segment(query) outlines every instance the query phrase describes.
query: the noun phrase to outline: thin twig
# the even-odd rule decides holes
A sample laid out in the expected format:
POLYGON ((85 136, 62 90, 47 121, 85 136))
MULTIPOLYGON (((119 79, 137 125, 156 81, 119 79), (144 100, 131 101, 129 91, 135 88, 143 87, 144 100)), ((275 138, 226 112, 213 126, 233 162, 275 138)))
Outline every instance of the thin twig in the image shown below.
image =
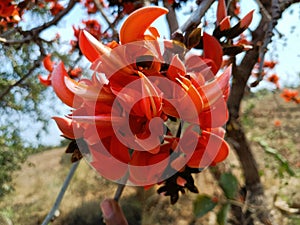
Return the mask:
POLYGON ((14 83, 8 86, 0 95, 0 101, 2 101, 5 96, 15 87, 19 85, 30 76, 31 76, 31 75, 34 71, 40 64, 43 58, 42 54, 40 57, 33 62, 33 66, 29 69, 27 73, 17 81, 14 83))
POLYGON ((119 181, 119 183, 113 199, 118 202, 121 196, 126 185, 126 183, 129 177, 129 172, 127 172, 119 181))
MULTIPOLYGON (((123 13, 119 13, 115 18, 113 22, 111 24, 114 28, 119 21, 120 20, 124 17, 124 14, 123 13)), ((104 33, 108 31, 110 28, 109 26, 104 32, 104 33)))
POLYGON ((64 9, 56 15, 53 19, 48 22, 45 23, 40 26, 39 26, 27 31, 18 31, 24 35, 23 39, 10 40, 1 36, 0 41, 1 42, 8 45, 8 44, 12 45, 19 44, 23 44, 36 39, 42 31, 50 27, 51 26, 55 25, 72 9, 77 2, 77 0, 70 0, 70 1, 66 8, 64 9))
POLYGON ((94 0, 95 3, 99 11, 106 22, 111 30, 113 31, 113 35, 116 36, 118 36, 118 33, 116 29, 115 28, 115 24, 114 26, 113 22, 111 22, 103 10, 103 8, 99 0, 94 0))
MULTIPOLYGON (((258 85, 263 79, 263 68, 265 55, 268 49, 267 48, 268 44, 271 42, 273 35, 273 30, 274 28, 277 24, 278 19, 281 17, 281 13, 282 13, 280 9, 279 0, 272 0, 272 16, 270 20, 269 16, 270 18, 269 14, 264 14, 269 21, 267 31, 266 31, 264 40, 263 44, 260 49, 259 56, 260 61, 258 71, 258 75, 257 80, 252 83, 250 87, 254 87, 258 85)), ((258 0, 257 0, 257 2, 261 2, 258 0)))
POLYGON ((41 225, 46 225, 52 220, 53 220, 55 212, 57 211, 60 205, 66 191, 75 172, 78 167, 80 160, 74 163, 73 163, 67 176, 56 199, 56 200, 52 208, 46 217, 41 225))
POLYGON ((266 9, 263 4, 262 4, 260 0, 255 0, 260 9, 260 10, 263 15, 264 16, 266 17, 268 21, 271 21, 272 20, 272 16, 270 14, 266 9))
MULTIPOLYGON (((210 7, 215 0, 203 0, 198 7, 192 14, 188 20, 179 28, 179 32, 184 33, 188 31, 190 31, 197 27, 201 22, 201 20, 204 15, 210 7)), ((178 32, 177 30, 176 32, 178 32)))

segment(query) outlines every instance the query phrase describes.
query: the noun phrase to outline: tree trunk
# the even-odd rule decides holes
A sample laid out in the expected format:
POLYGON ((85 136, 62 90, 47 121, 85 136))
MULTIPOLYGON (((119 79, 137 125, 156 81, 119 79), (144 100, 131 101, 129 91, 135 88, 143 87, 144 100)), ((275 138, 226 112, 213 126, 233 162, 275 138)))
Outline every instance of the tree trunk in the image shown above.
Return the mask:
MULTIPOLYGON (((264 205, 264 191, 261 182, 257 165, 244 131, 242 125, 239 120, 241 102, 244 96, 245 89, 253 67, 258 60, 260 47, 262 44, 266 34, 266 29, 269 22, 265 16, 263 16, 258 27, 252 33, 252 40, 254 47, 253 49, 247 52, 240 65, 233 64, 233 76, 231 92, 228 101, 228 107, 230 118, 227 124, 227 137, 234 149, 239 159, 242 168, 245 181, 245 186, 247 193, 246 203, 247 203, 256 207, 255 214, 264 224, 271 224, 267 209, 264 205)), ((233 212, 240 224, 254 224, 248 209, 244 214, 240 208, 239 209, 233 206, 233 212)), ((265 4, 266 9, 270 9, 270 3, 265 4)))

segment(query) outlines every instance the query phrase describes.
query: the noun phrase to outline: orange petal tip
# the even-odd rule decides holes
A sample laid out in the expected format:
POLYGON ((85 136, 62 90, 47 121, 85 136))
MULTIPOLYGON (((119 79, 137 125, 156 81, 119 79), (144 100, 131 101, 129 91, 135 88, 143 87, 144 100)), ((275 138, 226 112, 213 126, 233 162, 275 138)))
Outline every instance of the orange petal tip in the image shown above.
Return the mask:
POLYGON ((143 40, 145 32, 156 19, 161 16, 168 13, 168 9, 164 8, 165 7, 153 6, 147 6, 149 7, 144 7, 139 9, 135 11, 127 17, 122 26, 120 30, 120 41, 123 45, 124 44, 134 41, 143 40))

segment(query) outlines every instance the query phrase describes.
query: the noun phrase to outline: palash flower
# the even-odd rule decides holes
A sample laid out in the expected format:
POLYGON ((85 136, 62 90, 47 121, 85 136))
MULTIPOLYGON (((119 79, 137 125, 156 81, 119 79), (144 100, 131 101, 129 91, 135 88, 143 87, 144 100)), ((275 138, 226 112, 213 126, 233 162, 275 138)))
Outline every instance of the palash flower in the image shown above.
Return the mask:
POLYGON ((91 69, 95 71, 91 79, 83 79, 76 81, 70 78, 62 62, 53 71, 51 80, 55 93, 64 103, 72 108, 72 113, 65 118, 53 117, 65 137, 74 140, 84 140, 91 156, 90 164, 102 175, 115 181, 127 175, 132 184, 147 187, 160 182, 166 182, 171 179, 167 186, 177 185, 176 193, 165 186, 159 191, 173 197, 173 204, 178 194, 184 187, 196 192, 190 174, 202 168, 219 163, 226 158, 229 150, 228 144, 223 139, 225 133, 222 127, 227 121, 227 113, 226 102, 229 92, 229 79, 232 67, 227 68, 221 75, 215 76, 222 63, 222 50, 217 41, 210 35, 204 33, 204 56, 202 61, 199 56, 191 55, 181 58, 175 53, 167 60, 164 51, 174 44, 169 40, 158 42, 159 33, 155 28, 150 26, 155 19, 167 13, 166 8, 156 7, 146 7, 136 11, 126 19, 120 30, 120 43, 115 42, 105 45, 98 41, 86 31, 81 31, 79 38, 79 45, 82 52, 92 63, 91 69), (187 128, 183 129, 181 136, 172 133, 165 122, 173 118, 183 121, 187 128))
POLYGON ((8 17, 12 15, 16 7, 16 6, 12 4, 11 0, 2 0, 0 3, 0 17, 8 17))
POLYGON ((300 103, 300 97, 298 96, 299 92, 296 90, 288 89, 284 89, 281 94, 281 97, 287 102, 293 101, 298 104, 300 103))

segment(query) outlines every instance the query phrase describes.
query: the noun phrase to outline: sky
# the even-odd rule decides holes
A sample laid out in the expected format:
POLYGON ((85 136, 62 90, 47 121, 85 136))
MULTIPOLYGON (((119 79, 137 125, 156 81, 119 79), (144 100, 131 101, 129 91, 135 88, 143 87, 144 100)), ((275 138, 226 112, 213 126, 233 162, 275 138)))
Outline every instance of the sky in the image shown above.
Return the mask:
MULTIPOLYGON (((281 78, 280 82, 282 87, 287 86, 291 87, 300 85, 300 75, 299 77, 300 69, 300 46, 299 42, 300 38, 300 28, 299 24, 300 16, 300 4, 296 4, 286 11, 277 25, 277 30, 284 35, 282 39, 278 39, 278 34, 275 33, 272 43, 268 46, 269 51, 266 55, 266 60, 274 60, 279 62, 273 72, 278 74, 281 78)), ((70 39, 74 39, 72 25, 80 24, 82 17, 86 15, 82 6, 77 6, 70 14, 65 17, 59 25, 47 33, 41 34, 46 38, 52 38, 51 35, 54 37, 57 32, 59 32, 62 39, 68 43, 70 39)), ((52 119, 49 125, 50 134, 42 134, 41 144, 58 145, 62 139, 60 136, 60 132, 52 119)), ((255 3, 251 0, 241 0, 241 17, 251 10, 255 8, 254 19, 249 29, 255 29, 258 23, 260 15, 255 3)), ((169 37, 167 25, 163 17, 156 20, 153 26, 157 27, 162 37, 169 37)), ((187 20, 189 16, 188 12, 183 10, 190 10, 194 5, 188 2, 178 14, 178 20, 180 25, 187 20)), ((34 137, 34 133, 26 131, 26 124, 21 124, 21 127, 24 127, 25 131, 23 137, 33 143, 37 143, 34 137)), ((274 89, 274 85, 267 82, 263 82, 253 91, 264 88, 274 89)), ((59 116, 63 116, 69 113, 69 108, 62 106, 59 109, 59 116)), ((98 14, 95 18, 102 22, 102 18, 98 14)), ((209 13, 212 15, 216 12, 212 8, 209 13)), ((102 29, 106 29, 105 25, 102 29)), ((34 128, 38 128, 37 124, 34 128)), ((33 130, 30 125, 30 130, 33 130)), ((49 121, 51 117, 49 114, 49 121)), ((121 24, 117 27, 119 28, 121 24)))

